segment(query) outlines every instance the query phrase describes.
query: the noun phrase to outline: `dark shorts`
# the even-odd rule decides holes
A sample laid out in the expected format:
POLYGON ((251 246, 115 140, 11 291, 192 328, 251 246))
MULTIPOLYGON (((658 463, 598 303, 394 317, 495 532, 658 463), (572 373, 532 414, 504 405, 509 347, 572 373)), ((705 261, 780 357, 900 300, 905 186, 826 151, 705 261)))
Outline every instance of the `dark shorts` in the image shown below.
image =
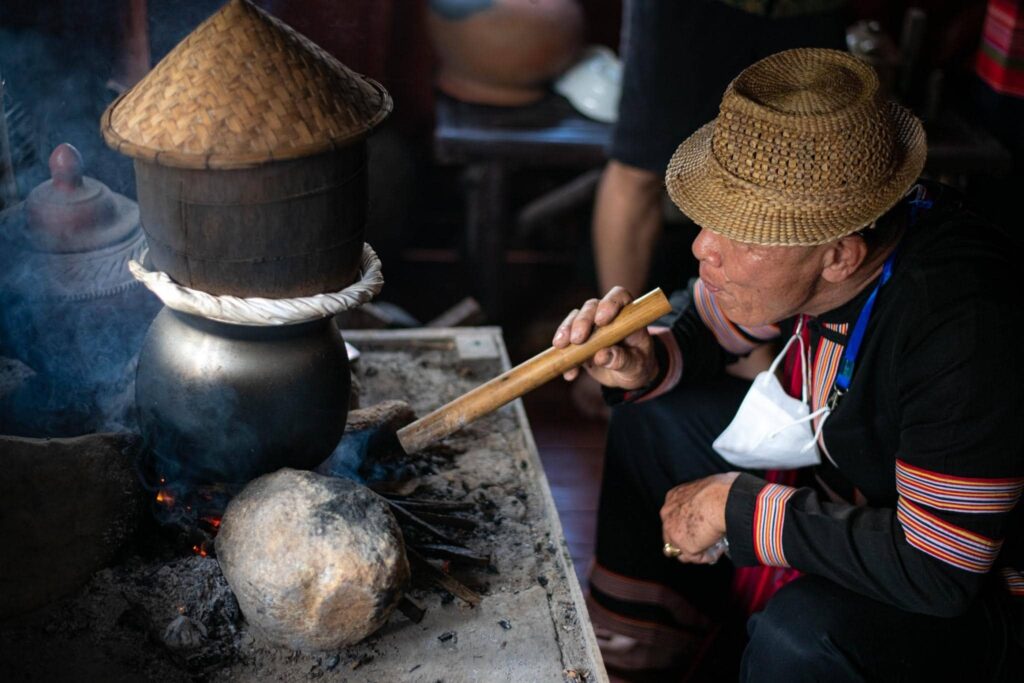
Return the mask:
POLYGON ((618 120, 609 149, 609 158, 662 175, 675 148, 695 130, 715 117, 725 87, 743 69, 761 58, 782 50, 797 47, 829 47, 844 49, 845 22, 841 12, 794 17, 772 18, 750 14, 713 0, 625 0, 621 56, 624 61, 623 88, 618 120))

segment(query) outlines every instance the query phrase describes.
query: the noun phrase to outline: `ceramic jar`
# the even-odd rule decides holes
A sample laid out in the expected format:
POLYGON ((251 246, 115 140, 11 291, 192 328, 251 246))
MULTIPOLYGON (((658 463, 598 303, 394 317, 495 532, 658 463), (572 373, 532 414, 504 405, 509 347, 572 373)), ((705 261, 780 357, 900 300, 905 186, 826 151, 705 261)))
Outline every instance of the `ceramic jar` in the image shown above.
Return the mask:
POLYGON ((571 64, 581 49, 584 35, 583 11, 576 0, 430 0, 427 26, 441 64, 437 84, 443 92, 461 101, 502 106, 516 106, 530 103, 542 98, 548 83, 571 64))

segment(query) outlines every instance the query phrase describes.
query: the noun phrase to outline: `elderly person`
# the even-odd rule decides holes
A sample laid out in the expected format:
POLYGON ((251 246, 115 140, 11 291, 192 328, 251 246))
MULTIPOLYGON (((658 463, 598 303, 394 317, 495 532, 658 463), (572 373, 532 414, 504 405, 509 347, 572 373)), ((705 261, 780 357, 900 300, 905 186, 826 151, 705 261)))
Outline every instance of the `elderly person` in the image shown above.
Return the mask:
MULTIPOLYGON (((639 332, 588 360, 583 369, 602 384, 613 407, 589 600, 607 663, 626 668, 668 668, 691 656, 701 636, 726 614, 733 567, 791 568, 795 576, 750 620, 741 678, 771 680, 1022 679, 1020 632, 1024 566, 1017 504, 1024 486, 1024 446, 1020 287, 1010 244, 959 205, 948 189, 918 181, 927 150, 922 125, 905 109, 880 99, 874 70, 845 53, 804 48, 778 53, 744 70, 726 89, 717 118, 679 145, 665 177, 671 199, 702 228, 692 247, 701 267, 685 306, 666 327, 639 332), (774 365, 750 383, 722 373, 724 365, 769 342, 781 350, 774 365), (766 470, 789 470, 795 485, 767 482, 766 470)), ((554 336, 555 347, 582 342, 632 299, 627 290, 616 288, 569 314, 554 336)))

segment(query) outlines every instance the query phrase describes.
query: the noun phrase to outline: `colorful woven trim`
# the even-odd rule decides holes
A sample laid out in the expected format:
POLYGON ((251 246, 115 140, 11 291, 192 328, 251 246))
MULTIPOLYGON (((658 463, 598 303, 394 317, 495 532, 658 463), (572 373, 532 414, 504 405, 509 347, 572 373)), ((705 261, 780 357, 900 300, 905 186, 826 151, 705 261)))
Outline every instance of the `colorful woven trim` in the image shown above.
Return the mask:
POLYGON ((1024 98, 1024 8, 1021 0, 990 0, 975 63, 975 69, 980 78, 997 92, 1024 98))
POLYGON ((699 278, 694 285, 694 301, 699 315, 704 323, 712 332, 721 346, 729 352, 738 355, 745 355, 764 342, 777 338, 779 334, 778 326, 770 325, 750 328, 733 324, 721 311, 713 295, 699 278))
MULTIPOLYGON (((816 353, 811 375, 813 383, 811 410, 816 410, 825 404, 835 381, 844 349, 843 345, 821 336, 816 353)), ((849 327, 849 323, 833 324, 823 323, 824 327, 845 336, 849 327)))
POLYGON ((899 495, 911 501, 939 510, 974 514, 1008 512, 1014 508, 1024 490, 1024 478, 970 478, 937 473, 919 468, 897 459, 896 464, 896 482, 899 495))
POLYGON ((963 570, 978 573, 986 573, 991 567, 996 558, 1003 543, 966 530, 951 524, 927 512, 905 498, 900 497, 897 510, 897 516, 903 528, 908 543, 926 554, 963 570))
POLYGON ((1010 594, 1019 597, 1024 597, 1024 573, 1013 568, 1007 567, 1001 569, 1000 573, 1004 580, 1010 594))
POLYGON ((753 536, 755 553, 760 563, 767 566, 784 567, 790 566, 783 551, 783 532, 786 504, 797 489, 777 484, 767 484, 758 494, 755 504, 753 520, 753 536))

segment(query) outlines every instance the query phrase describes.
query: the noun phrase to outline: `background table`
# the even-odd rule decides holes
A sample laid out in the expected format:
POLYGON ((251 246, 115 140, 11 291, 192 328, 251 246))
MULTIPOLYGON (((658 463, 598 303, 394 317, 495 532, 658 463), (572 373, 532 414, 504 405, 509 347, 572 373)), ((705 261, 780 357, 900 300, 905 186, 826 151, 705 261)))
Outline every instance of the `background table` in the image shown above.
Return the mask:
POLYGON ((434 152, 438 163, 465 165, 466 218, 464 240, 464 256, 475 294, 491 319, 498 319, 501 307, 503 252, 512 219, 509 192, 514 171, 532 168, 588 169, 603 165, 612 126, 582 117, 563 97, 551 93, 538 103, 523 107, 507 108, 467 104, 439 94, 436 107, 437 119, 434 136, 434 152))

